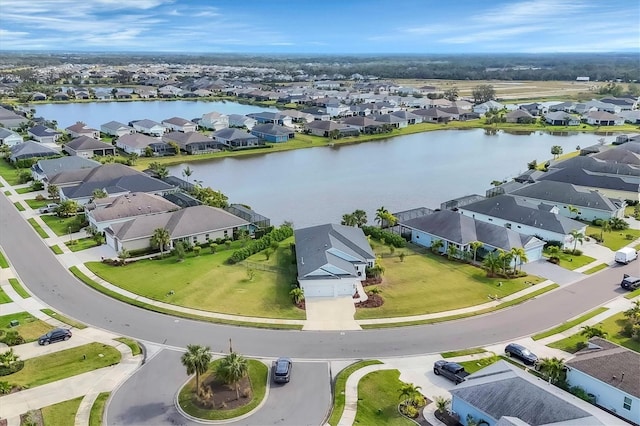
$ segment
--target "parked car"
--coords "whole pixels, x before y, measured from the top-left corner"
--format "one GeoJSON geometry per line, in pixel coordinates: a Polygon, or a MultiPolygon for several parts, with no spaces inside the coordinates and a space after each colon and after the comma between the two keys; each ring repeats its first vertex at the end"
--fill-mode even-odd
{"type": "Polygon", "coordinates": [[[293,364],[291,359],[282,357],[276,360],[273,364],[272,368],[273,374],[273,381],[277,383],[288,383],[290,380],[292,368],[293,364]]]}
{"type": "Polygon", "coordinates": [[[47,333],[39,338],[38,341],[39,345],[47,345],[54,342],[63,341],[69,340],[72,336],[72,332],[70,330],[62,328],[56,328],[47,333]]]}
{"type": "Polygon", "coordinates": [[[59,206],[60,205],[55,203],[51,203],[44,206],[39,209],[40,214],[41,213],[50,213],[55,212],[55,211],[59,206]]]}
{"type": "Polygon", "coordinates": [[[614,258],[615,262],[621,264],[625,264],[625,265],[634,260],[637,259],[638,255],[637,251],[634,249],[629,247],[625,247],[617,251],[614,258]]]}
{"type": "Polygon", "coordinates": [[[640,278],[638,277],[631,276],[627,274],[624,274],[623,279],[621,283],[621,287],[626,290],[634,290],[640,288],[640,278]]]}
{"type": "Polygon", "coordinates": [[[464,367],[459,364],[452,362],[448,362],[444,360],[439,360],[434,363],[433,371],[435,375],[441,375],[447,378],[457,384],[461,383],[465,380],[469,373],[464,370],[464,367]]]}
{"type": "Polygon", "coordinates": [[[513,343],[509,343],[505,348],[505,353],[508,357],[512,357],[520,359],[524,363],[528,365],[536,365],[538,361],[538,357],[528,349],[521,345],[513,343]]]}

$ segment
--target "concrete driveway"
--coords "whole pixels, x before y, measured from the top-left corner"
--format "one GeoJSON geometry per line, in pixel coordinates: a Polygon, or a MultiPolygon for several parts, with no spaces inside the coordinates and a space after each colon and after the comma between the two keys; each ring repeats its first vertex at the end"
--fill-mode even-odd
{"type": "Polygon", "coordinates": [[[352,297],[338,297],[332,298],[318,297],[305,299],[307,321],[302,330],[360,330],[361,328],[354,319],[354,315],[356,311],[352,297]]]}
{"type": "Polygon", "coordinates": [[[584,278],[584,275],[580,273],[568,270],[545,260],[537,260],[539,261],[529,263],[522,266],[522,269],[528,273],[542,277],[552,281],[560,285],[565,285],[570,284],[584,278]]]}

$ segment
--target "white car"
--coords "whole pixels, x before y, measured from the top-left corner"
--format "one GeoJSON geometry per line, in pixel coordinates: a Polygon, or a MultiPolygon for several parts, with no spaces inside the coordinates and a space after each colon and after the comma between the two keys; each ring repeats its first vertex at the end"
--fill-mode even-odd
{"type": "Polygon", "coordinates": [[[59,206],[59,204],[53,203],[49,204],[47,204],[47,205],[40,208],[39,211],[41,213],[53,213],[59,206]]]}

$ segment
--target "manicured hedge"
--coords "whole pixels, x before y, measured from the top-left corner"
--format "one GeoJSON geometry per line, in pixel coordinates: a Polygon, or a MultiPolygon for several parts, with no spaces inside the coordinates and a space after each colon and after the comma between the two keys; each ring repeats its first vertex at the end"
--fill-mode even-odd
{"type": "Polygon", "coordinates": [[[406,241],[401,236],[385,230],[372,226],[363,226],[362,229],[365,235],[371,236],[373,239],[380,240],[384,239],[386,243],[398,248],[406,247],[406,241]]]}
{"type": "Polygon", "coordinates": [[[0,376],[6,376],[17,372],[23,369],[24,365],[24,361],[20,360],[19,360],[12,363],[7,366],[0,365],[0,376]]]}
{"type": "Polygon", "coordinates": [[[227,263],[232,264],[238,263],[259,252],[270,247],[271,242],[280,242],[293,235],[293,228],[284,225],[279,228],[277,228],[268,233],[262,238],[252,241],[244,248],[234,251],[231,256],[227,259],[227,263]]]}

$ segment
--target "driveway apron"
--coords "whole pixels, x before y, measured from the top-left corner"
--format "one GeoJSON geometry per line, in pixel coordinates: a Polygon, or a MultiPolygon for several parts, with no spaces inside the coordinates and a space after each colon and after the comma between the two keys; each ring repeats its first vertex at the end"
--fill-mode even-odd
{"type": "Polygon", "coordinates": [[[531,274],[543,277],[560,285],[565,285],[570,284],[584,278],[583,274],[565,269],[559,266],[545,260],[538,260],[540,261],[533,262],[523,265],[522,269],[528,273],[531,274]]]}

